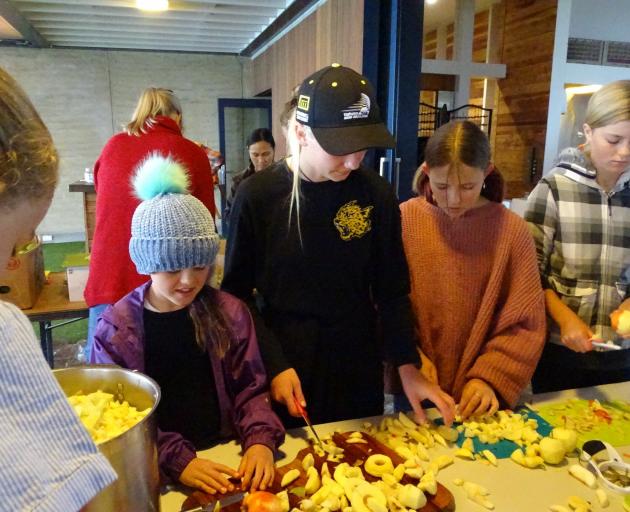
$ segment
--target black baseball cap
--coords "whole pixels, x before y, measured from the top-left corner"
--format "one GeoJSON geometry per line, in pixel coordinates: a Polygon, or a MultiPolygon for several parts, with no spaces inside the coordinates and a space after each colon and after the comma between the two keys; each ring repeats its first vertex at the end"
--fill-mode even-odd
{"type": "Polygon", "coordinates": [[[350,68],[335,63],[316,72],[305,79],[299,88],[296,118],[298,122],[311,128],[317,141],[327,153],[338,156],[350,154],[369,148],[394,148],[395,140],[382,121],[373,88],[366,78],[350,68]]]}

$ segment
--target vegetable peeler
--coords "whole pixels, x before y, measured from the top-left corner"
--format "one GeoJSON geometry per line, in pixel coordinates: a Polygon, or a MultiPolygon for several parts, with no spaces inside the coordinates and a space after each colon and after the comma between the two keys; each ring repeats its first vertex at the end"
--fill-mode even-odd
{"type": "Polygon", "coordinates": [[[602,480],[605,486],[614,491],[624,494],[630,494],[630,464],[626,463],[612,445],[606,442],[598,440],[592,440],[584,443],[580,456],[580,460],[602,480]]]}

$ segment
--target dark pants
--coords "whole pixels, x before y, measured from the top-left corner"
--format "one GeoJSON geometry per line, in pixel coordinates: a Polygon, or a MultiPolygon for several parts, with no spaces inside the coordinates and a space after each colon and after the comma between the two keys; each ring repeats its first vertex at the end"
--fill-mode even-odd
{"type": "Polygon", "coordinates": [[[544,350],[532,379],[533,393],[540,393],[620,382],[630,380],[630,350],[580,353],[575,352],[563,346],[552,343],[546,343],[544,350]]]}

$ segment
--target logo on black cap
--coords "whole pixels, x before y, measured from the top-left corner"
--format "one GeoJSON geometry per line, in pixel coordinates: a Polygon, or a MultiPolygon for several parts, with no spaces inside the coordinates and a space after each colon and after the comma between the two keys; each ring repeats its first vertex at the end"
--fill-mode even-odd
{"type": "Polygon", "coordinates": [[[368,118],[370,111],[370,106],[371,104],[369,96],[361,92],[360,98],[357,102],[342,110],[344,120],[357,119],[363,119],[368,118]]]}

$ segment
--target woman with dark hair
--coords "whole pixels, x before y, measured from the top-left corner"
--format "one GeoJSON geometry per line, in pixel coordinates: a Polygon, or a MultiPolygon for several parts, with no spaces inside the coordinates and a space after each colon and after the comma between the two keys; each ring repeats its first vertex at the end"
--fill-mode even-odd
{"type": "Polygon", "coordinates": [[[513,407],[532,375],[544,344],[545,318],[543,295],[538,277],[534,244],[524,221],[501,204],[503,197],[503,180],[490,160],[490,146],[487,137],[477,125],[467,121],[448,123],[437,130],[427,143],[424,163],[419,167],[413,186],[420,196],[401,204],[403,241],[411,276],[411,300],[416,318],[418,336],[423,357],[423,370],[434,378],[443,390],[453,395],[464,418],[478,414],[493,414],[501,406],[513,407]]]}
{"type": "Polygon", "coordinates": [[[265,169],[270,166],[274,162],[275,150],[275,141],[271,132],[268,128],[256,128],[250,135],[247,140],[246,146],[249,154],[249,164],[247,168],[232,179],[231,191],[226,206],[223,216],[223,222],[228,223],[231,209],[239,185],[245,180],[256,173],[265,169]]]}

